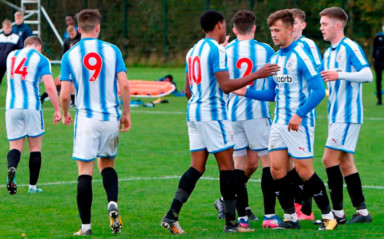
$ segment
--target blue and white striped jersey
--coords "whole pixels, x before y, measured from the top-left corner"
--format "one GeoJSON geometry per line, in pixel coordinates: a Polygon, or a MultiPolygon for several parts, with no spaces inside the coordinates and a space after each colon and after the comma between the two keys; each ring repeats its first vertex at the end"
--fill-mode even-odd
{"type": "Polygon", "coordinates": [[[191,92],[192,95],[188,102],[187,111],[187,121],[206,121],[227,120],[227,100],[228,96],[223,92],[215,76],[215,73],[221,71],[228,71],[225,48],[221,46],[214,40],[209,38],[205,38],[196,43],[193,48],[188,51],[186,58],[186,67],[185,71],[188,75],[191,92]]]}
{"type": "MultiPolygon", "coordinates": [[[[267,44],[258,42],[255,40],[244,40],[240,41],[236,39],[230,42],[226,48],[228,69],[229,69],[230,78],[235,80],[256,71],[270,61],[270,58],[274,53],[273,49],[267,44]]],[[[230,93],[229,95],[228,110],[228,114],[231,121],[235,121],[248,120],[258,118],[270,118],[268,102],[264,101],[260,101],[230,93]]],[[[247,87],[254,90],[263,90],[268,87],[268,80],[266,79],[258,79],[253,82],[247,87]]]]}
{"type": "Polygon", "coordinates": [[[40,89],[41,77],[45,75],[51,75],[51,66],[48,59],[36,50],[29,48],[24,48],[24,49],[12,51],[7,58],[7,86],[6,109],[30,109],[41,110],[40,93],[40,89]]]}
{"type": "MultiPolygon", "coordinates": [[[[341,122],[348,123],[363,123],[362,85],[363,84],[339,79],[335,81],[327,82],[328,90],[329,88],[328,113],[328,119],[329,123],[341,122]]],[[[323,70],[334,70],[340,72],[356,72],[365,67],[370,67],[364,52],[358,44],[350,39],[345,37],[341,41],[335,49],[331,47],[324,52],[323,70]]]]}
{"type": "MultiPolygon", "coordinates": [[[[272,76],[276,84],[276,95],[275,99],[276,103],[274,123],[283,124],[288,125],[291,118],[296,113],[297,109],[307,101],[310,93],[307,82],[320,76],[313,61],[308,52],[296,43],[298,42],[292,42],[292,44],[286,48],[281,49],[272,56],[270,62],[273,64],[278,64],[281,68],[277,75],[272,76]]],[[[313,110],[307,113],[302,119],[301,126],[315,126],[315,108],[313,110]]]]}
{"type": "Polygon", "coordinates": [[[301,36],[297,41],[297,43],[305,49],[312,57],[314,61],[317,68],[318,68],[321,66],[322,62],[321,54],[317,45],[314,41],[310,39],[305,37],[306,36],[301,36]]]}
{"type": "Polygon", "coordinates": [[[106,121],[115,121],[119,120],[121,114],[116,74],[120,72],[126,72],[126,67],[119,49],[115,45],[93,38],[84,38],[63,55],[61,67],[61,81],[73,81],[76,92],[76,108],[79,113],[85,113],[86,117],[106,121]]]}

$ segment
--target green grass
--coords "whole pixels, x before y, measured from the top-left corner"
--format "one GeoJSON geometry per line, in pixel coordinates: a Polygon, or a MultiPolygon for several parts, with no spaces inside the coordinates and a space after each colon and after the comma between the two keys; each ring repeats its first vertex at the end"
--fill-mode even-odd
{"type": "MultiPolygon", "coordinates": [[[[168,209],[178,183],[178,179],[188,167],[190,163],[186,122],[185,118],[186,98],[168,96],[169,104],[162,104],[152,108],[132,108],[132,129],[120,136],[119,153],[116,162],[116,168],[119,175],[119,204],[124,224],[123,232],[117,236],[111,235],[106,209],[106,196],[102,186],[100,174],[95,170],[93,188],[92,227],[94,238],[170,238],[169,233],[159,226],[162,217],[168,209]],[[164,176],[175,176],[168,179],[164,176]]],[[[18,168],[17,181],[20,186],[16,196],[10,196],[5,188],[6,170],[6,157],[8,150],[8,142],[6,138],[4,112],[6,83],[0,86],[0,148],[0,179],[4,180],[0,185],[0,238],[20,238],[23,232],[29,238],[70,238],[73,232],[79,229],[80,224],[76,203],[76,191],[77,171],[76,162],[71,159],[72,147],[73,126],[53,125],[52,120],[53,111],[49,101],[44,104],[44,114],[46,129],[43,144],[43,161],[39,182],[44,192],[38,195],[27,195],[27,186],[29,177],[28,170],[28,154],[26,148],[18,168]],[[61,184],[46,185],[55,182],[64,182],[61,184]]],[[[331,232],[317,232],[317,227],[308,222],[302,222],[302,230],[288,231],[263,230],[260,222],[252,223],[257,232],[246,234],[223,234],[223,221],[218,220],[213,204],[219,193],[218,169],[215,160],[211,157],[207,164],[207,169],[203,179],[199,181],[194,192],[181,211],[180,222],[187,234],[179,237],[188,238],[246,238],[250,237],[267,238],[345,238],[384,237],[383,181],[384,163],[384,107],[375,106],[374,83],[364,85],[364,104],[365,122],[362,127],[355,157],[362,179],[363,185],[380,186],[380,189],[364,188],[367,205],[373,217],[373,223],[366,225],[344,225],[331,232]]],[[[325,99],[318,108],[315,148],[315,168],[322,179],[326,182],[326,175],[321,163],[321,159],[327,134],[326,105],[325,99]]],[[[173,74],[179,90],[183,88],[184,76],[183,69],[173,68],[130,68],[127,73],[130,79],[155,80],[167,74],[173,74]]],[[[263,215],[262,199],[259,181],[262,170],[258,170],[248,185],[251,208],[260,219],[263,215]]],[[[345,207],[348,217],[355,213],[345,189],[345,207]]],[[[315,217],[319,218],[320,211],[314,206],[315,217]]],[[[277,212],[282,215],[281,207],[277,205],[277,212]]],[[[58,67],[54,67],[54,75],[58,75],[58,67]]]]}

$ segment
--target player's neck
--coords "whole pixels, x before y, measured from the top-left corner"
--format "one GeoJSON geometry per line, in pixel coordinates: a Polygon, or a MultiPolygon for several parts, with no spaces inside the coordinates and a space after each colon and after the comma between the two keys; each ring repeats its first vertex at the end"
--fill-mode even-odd
{"type": "Polygon", "coordinates": [[[251,40],[254,39],[254,34],[240,34],[236,35],[236,36],[239,41],[247,40],[251,40]]]}
{"type": "Polygon", "coordinates": [[[219,42],[220,38],[219,35],[214,33],[215,32],[208,32],[207,34],[206,32],[206,37],[204,38],[210,38],[216,40],[220,45],[221,43],[219,42]]]}
{"type": "Polygon", "coordinates": [[[285,44],[280,46],[281,49],[287,48],[288,47],[292,44],[293,40],[293,38],[291,38],[287,40],[285,44]]]}
{"type": "Polygon", "coordinates": [[[88,33],[82,33],[81,35],[81,39],[88,38],[98,38],[98,34],[88,33]]]}
{"type": "Polygon", "coordinates": [[[295,41],[299,40],[302,36],[302,34],[299,35],[292,39],[295,41]]]}
{"type": "Polygon", "coordinates": [[[338,34],[329,42],[334,46],[335,45],[339,45],[338,44],[345,36],[343,32],[338,34]]]}

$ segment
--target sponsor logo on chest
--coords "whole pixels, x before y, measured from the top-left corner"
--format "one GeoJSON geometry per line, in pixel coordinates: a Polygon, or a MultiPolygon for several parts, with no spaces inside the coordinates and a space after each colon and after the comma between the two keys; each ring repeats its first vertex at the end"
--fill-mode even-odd
{"type": "Polygon", "coordinates": [[[284,75],[277,75],[275,76],[276,80],[276,82],[281,83],[291,83],[293,78],[291,78],[293,77],[287,74],[282,74],[284,75]]]}

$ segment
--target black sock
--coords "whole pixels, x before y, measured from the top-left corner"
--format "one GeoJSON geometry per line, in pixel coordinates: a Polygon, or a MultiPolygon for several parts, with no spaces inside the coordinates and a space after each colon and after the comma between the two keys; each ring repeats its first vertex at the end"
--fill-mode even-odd
{"type": "Polygon", "coordinates": [[[36,185],[38,180],[41,167],[41,152],[32,152],[30,153],[29,164],[30,177],[29,184],[32,185],[36,185]]]}
{"type": "Polygon", "coordinates": [[[360,177],[358,172],[354,173],[345,177],[345,180],[347,187],[348,192],[350,196],[353,206],[359,210],[360,209],[366,209],[365,200],[362,190],[362,186],[360,177]]]}
{"type": "Polygon", "coordinates": [[[279,200],[281,206],[286,214],[291,214],[295,213],[294,205],[294,201],[293,188],[291,183],[289,180],[288,176],[283,177],[283,178],[274,180],[274,184],[276,192],[276,194],[279,200]]]}
{"type": "Polygon", "coordinates": [[[302,204],[303,197],[302,196],[303,193],[302,190],[304,183],[303,181],[295,169],[294,167],[292,170],[287,173],[287,177],[288,177],[290,181],[293,186],[294,194],[294,202],[300,204],[302,204]]]}
{"type": "Polygon", "coordinates": [[[261,187],[263,195],[264,209],[265,214],[275,214],[276,196],[275,192],[274,187],[273,179],[270,171],[270,167],[265,167],[262,172],[261,183],[261,187]]]}
{"type": "Polygon", "coordinates": [[[80,175],[78,178],[77,198],[77,202],[79,213],[82,223],[83,224],[90,224],[91,220],[91,214],[92,196],[93,198],[92,191],[92,176],[88,175],[80,175]]]}
{"type": "Polygon", "coordinates": [[[118,177],[116,172],[114,168],[110,167],[106,167],[108,168],[104,168],[101,173],[103,179],[103,183],[107,196],[107,198],[108,202],[112,201],[117,202],[118,198],[118,177]]]}
{"type": "Polygon", "coordinates": [[[312,196],[308,195],[307,195],[303,192],[303,197],[302,206],[301,210],[304,214],[309,216],[312,212],[312,196]]]}
{"type": "Polygon", "coordinates": [[[327,168],[326,167],[326,172],[328,176],[328,185],[331,199],[334,211],[335,210],[343,210],[343,176],[341,172],[339,165],[327,168]]]}
{"type": "Polygon", "coordinates": [[[304,183],[304,187],[305,197],[308,198],[313,197],[315,201],[322,213],[323,214],[327,214],[331,212],[329,199],[328,198],[325,186],[323,182],[318,176],[315,172],[310,179],[304,183]]]}
{"type": "Polygon", "coordinates": [[[178,218],[179,213],[183,204],[187,201],[190,195],[194,189],[197,182],[201,176],[202,175],[199,171],[192,167],[190,167],[183,175],[180,179],[178,188],[176,192],[170,208],[166,215],[167,218],[177,220],[178,218]]]}
{"type": "Polygon", "coordinates": [[[21,155],[21,153],[20,151],[16,149],[13,149],[9,151],[7,155],[8,167],[9,168],[14,167],[16,169],[19,163],[21,155]]]}
{"type": "Polygon", "coordinates": [[[237,190],[236,205],[237,212],[239,217],[243,217],[246,216],[245,207],[246,207],[246,203],[248,196],[246,188],[245,179],[245,170],[235,169],[236,178],[237,186],[236,185],[237,190]]]}
{"type": "Polygon", "coordinates": [[[226,225],[234,225],[237,223],[236,216],[236,184],[237,186],[236,179],[236,175],[234,170],[223,170],[221,171],[220,172],[220,190],[223,197],[224,202],[224,206],[226,225]]]}

